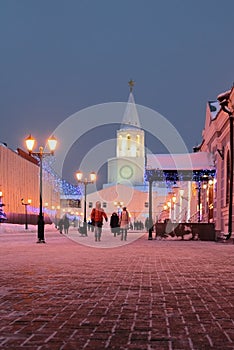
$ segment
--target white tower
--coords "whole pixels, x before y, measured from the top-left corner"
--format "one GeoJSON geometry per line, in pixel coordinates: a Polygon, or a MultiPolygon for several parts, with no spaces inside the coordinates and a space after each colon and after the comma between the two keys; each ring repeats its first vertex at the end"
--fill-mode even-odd
{"type": "Polygon", "coordinates": [[[134,83],[131,79],[129,83],[130,89],[130,93],[126,109],[124,115],[121,127],[117,132],[116,157],[108,160],[108,183],[122,183],[134,186],[139,186],[143,185],[144,181],[145,157],[145,149],[144,130],[141,129],[139,118],[132,91],[134,83]]]}

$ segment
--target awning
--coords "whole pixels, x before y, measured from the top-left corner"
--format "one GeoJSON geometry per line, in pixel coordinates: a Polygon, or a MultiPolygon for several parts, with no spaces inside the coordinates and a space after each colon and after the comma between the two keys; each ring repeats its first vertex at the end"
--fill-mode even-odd
{"type": "Polygon", "coordinates": [[[184,170],[215,170],[213,154],[206,152],[195,152],[197,153],[179,154],[147,154],[147,160],[146,169],[148,170],[152,169],[159,170],[173,170],[177,171],[184,170]]]}
{"type": "Polygon", "coordinates": [[[146,181],[204,181],[215,176],[215,169],[213,155],[207,152],[195,152],[197,153],[179,154],[161,154],[155,155],[153,154],[147,155],[147,162],[145,176],[146,181]]]}

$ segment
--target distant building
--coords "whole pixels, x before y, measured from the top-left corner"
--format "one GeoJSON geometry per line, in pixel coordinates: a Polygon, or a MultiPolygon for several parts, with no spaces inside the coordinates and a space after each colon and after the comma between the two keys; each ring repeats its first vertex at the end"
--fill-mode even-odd
{"type": "MultiPolygon", "coordinates": [[[[108,160],[108,183],[104,185],[101,191],[88,194],[87,199],[88,206],[87,211],[88,217],[92,207],[95,205],[96,200],[100,200],[109,216],[114,211],[121,211],[122,206],[127,206],[133,219],[144,221],[149,215],[149,187],[147,181],[145,181],[145,173],[147,168],[166,170],[169,173],[177,170],[178,166],[182,170],[187,171],[186,158],[191,163],[195,170],[201,172],[205,169],[214,171],[214,164],[212,154],[204,152],[199,154],[176,155],[162,154],[153,155],[145,153],[145,133],[140,124],[140,120],[135,103],[133,94],[131,90],[121,126],[116,135],[116,156],[108,160]]],[[[197,185],[192,178],[188,182],[188,179],[174,179],[172,178],[168,181],[162,178],[153,183],[152,206],[152,215],[153,221],[163,221],[166,219],[176,222],[197,221],[203,221],[202,212],[198,210],[198,204],[197,185]]]]}
{"type": "Polygon", "coordinates": [[[121,127],[117,132],[116,143],[116,157],[108,160],[108,187],[112,184],[131,184],[135,189],[139,186],[142,187],[144,183],[144,174],[146,158],[145,157],[145,134],[143,129],[141,129],[140,122],[132,91],[130,94],[127,106],[121,127]]]}

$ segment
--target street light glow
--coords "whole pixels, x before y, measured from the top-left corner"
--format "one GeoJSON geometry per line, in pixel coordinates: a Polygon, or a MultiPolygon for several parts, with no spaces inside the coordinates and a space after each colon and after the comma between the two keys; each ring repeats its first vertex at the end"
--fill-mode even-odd
{"type": "Polygon", "coordinates": [[[52,154],[53,154],[56,148],[57,144],[57,140],[53,135],[52,137],[48,139],[48,142],[49,148],[52,154]]]}
{"type": "Polygon", "coordinates": [[[83,173],[81,171],[77,171],[76,174],[77,180],[80,182],[82,179],[83,173]]]}
{"type": "Polygon", "coordinates": [[[90,175],[90,179],[92,183],[96,181],[96,173],[95,172],[91,172],[90,175]]]}
{"type": "Polygon", "coordinates": [[[31,133],[25,140],[27,149],[29,152],[30,153],[31,153],[34,147],[35,141],[35,140],[31,135],[31,133]]]}

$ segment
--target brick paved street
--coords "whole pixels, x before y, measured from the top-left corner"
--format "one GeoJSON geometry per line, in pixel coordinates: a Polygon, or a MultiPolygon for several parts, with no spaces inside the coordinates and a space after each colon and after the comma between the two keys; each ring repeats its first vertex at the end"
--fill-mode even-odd
{"type": "Polygon", "coordinates": [[[51,349],[75,350],[84,349],[146,349],[181,349],[234,349],[234,245],[194,241],[147,241],[147,234],[128,245],[108,249],[91,247],[79,244],[56,232],[46,232],[46,244],[36,244],[36,233],[4,233],[0,234],[1,273],[0,278],[0,349],[28,349],[32,350],[51,349]]]}

